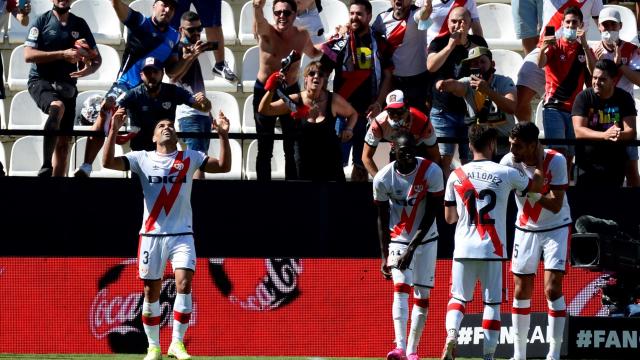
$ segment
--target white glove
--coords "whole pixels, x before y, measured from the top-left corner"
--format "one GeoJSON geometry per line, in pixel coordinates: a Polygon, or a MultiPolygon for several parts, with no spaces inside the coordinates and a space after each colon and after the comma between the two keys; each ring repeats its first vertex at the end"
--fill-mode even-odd
{"type": "Polygon", "coordinates": [[[527,197],[531,203],[535,203],[539,201],[542,196],[542,194],[533,192],[528,192],[526,196],[528,196],[527,197]]]}

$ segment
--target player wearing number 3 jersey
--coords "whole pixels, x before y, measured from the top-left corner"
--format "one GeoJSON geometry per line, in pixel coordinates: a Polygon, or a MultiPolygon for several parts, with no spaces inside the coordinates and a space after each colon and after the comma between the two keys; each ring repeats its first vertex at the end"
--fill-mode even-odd
{"type": "Polygon", "coordinates": [[[491,159],[496,150],[497,132],[492,128],[487,128],[476,124],[469,128],[470,149],[473,153],[473,161],[453,171],[447,182],[445,193],[445,220],[451,224],[457,222],[455,234],[455,245],[452,268],[451,298],[448,304],[446,319],[447,338],[442,359],[452,359],[458,332],[464,313],[466,303],[472,300],[476,280],[481,281],[484,306],[482,327],[484,336],[483,349],[484,360],[493,358],[500,333],[500,304],[502,300],[502,261],[506,259],[506,211],[509,195],[512,190],[522,193],[540,190],[542,183],[541,171],[536,171],[533,181],[522,171],[492,162],[491,159]]]}

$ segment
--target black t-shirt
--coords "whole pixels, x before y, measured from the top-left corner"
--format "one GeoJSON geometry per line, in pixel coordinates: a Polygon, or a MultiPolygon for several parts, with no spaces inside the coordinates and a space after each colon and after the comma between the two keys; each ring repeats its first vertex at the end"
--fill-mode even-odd
{"type": "MultiPolygon", "coordinates": [[[[585,89],[577,95],[572,108],[572,116],[587,117],[587,127],[597,131],[604,131],[616,124],[624,130],[623,118],[630,116],[636,116],[635,101],[628,92],[616,87],[612,96],[607,99],[600,99],[592,88],[585,89]]],[[[626,151],[626,145],[609,141],[603,141],[593,145],[576,145],[576,162],[584,171],[596,171],[613,172],[618,174],[624,171],[625,162],[628,158],[626,151]]]]}
{"type": "MultiPolygon", "coordinates": [[[[50,10],[38,17],[35,22],[29,30],[25,45],[42,51],[56,51],[69,49],[74,47],[75,41],[79,39],[85,39],[92,49],[96,49],[96,43],[90,29],[85,20],[70,12],[66,25],[63,25],[50,10]]],[[[47,63],[32,64],[29,76],[29,80],[36,79],[43,79],[49,81],[63,81],[75,84],[77,80],[71,78],[68,74],[78,71],[77,64],[72,64],[64,60],[58,60],[47,63]]]]}
{"type": "MultiPolygon", "coordinates": [[[[433,92],[433,101],[432,105],[434,108],[458,114],[464,114],[466,111],[466,106],[463,98],[459,97],[447,92],[440,92],[435,89],[435,84],[438,80],[451,79],[459,79],[468,75],[468,69],[462,68],[461,61],[468,57],[468,48],[459,44],[454,49],[439,70],[434,73],[433,92]]],[[[449,42],[450,34],[434,38],[427,49],[429,53],[437,53],[446,47],[449,42]]],[[[472,44],[471,47],[479,46],[488,47],[484,38],[474,35],[468,35],[468,41],[472,44]]]]}

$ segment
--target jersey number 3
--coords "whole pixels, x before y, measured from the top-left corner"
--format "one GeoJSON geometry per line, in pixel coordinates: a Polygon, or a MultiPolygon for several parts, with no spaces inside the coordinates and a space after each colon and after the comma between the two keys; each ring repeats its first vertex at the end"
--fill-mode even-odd
{"type": "Polygon", "coordinates": [[[472,189],[464,192],[464,201],[468,213],[469,225],[477,225],[476,219],[480,220],[478,224],[485,225],[495,224],[495,220],[490,218],[488,214],[491,210],[493,210],[496,204],[496,193],[490,189],[485,189],[477,193],[472,189]],[[488,203],[480,209],[477,209],[477,199],[485,199],[486,197],[490,197],[488,203]]]}

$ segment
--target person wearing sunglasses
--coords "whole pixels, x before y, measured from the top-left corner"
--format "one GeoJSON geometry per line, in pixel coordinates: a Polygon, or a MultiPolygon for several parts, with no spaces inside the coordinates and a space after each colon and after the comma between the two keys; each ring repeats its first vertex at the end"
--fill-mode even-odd
{"type": "MultiPolygon", "coordinates": [[[[294,156],[294,122],[288,112],[283,112],[282,116],[271,116],[259,113],[258,108],[261,100],[267,92],[265,85],[270,75],[280,70],[281,66],[281,60],[294,50],[301,54],[305,54],[312,58],[319,57],[322,53],[312,43],[308,32],[294,26],[297,5],[294,0],[274,0],[272,7],[273,17],[276,24],[271,24],[265,19],[263,6],[267,0],[253,0],[254,14],[254,27],[258,38],[259,56],[259,68],[255,82],[253,104],[256,129],[258,136],[258,148],[256,162],[257,180],[262,181],[271,180],[271,160],[273,152],[275,122],[279,118],[284,137],[283,144],[285,156],[285,179],[294,181],[297,177],[297,171],[294,156]]],[[[282,80],[284,87],[283,91],[287,94],[296,94],[301,92],[298,83],[300,62],[295,62],[289,69],[282,80]]],[[[272,100],[276,101],[278,97],[272,100]]]]}
{"type": "Polygon", "coordinates": [[[293,114],[282,99],[272,101],[273,95],[278,82],[285,77],[279,72],[275,72],[270,76],[265,85],[267,92],[263,97],[258,108],[261,114],[268,116],[282,115],[288,113],[298,122],[299,134],[297,138],[296,155],[299,179],[308,180],[331,181],[345,181],[342,165],[342,152],[341,143],[350,140],[353,136],[353,130],[358,118],[356,110],[341,96],[326,89],[328,74],[322,67],[320,62],[316,61],[311,63],[304,69],[304,91],[289,96],[296,105],[297,109],[293,114]],[[338,138],[335,129],[337,115],[347,119],[347,125],[338,138]]]}
{"type": "MultiPolygon", "coordinates": [[[[362,158],[364,165],[371,176],[374,178],[378,171],[378,168],[373,159],[378,145],[382,140],[394,142],[396,138],[399,130],[405,129],[412,133],[416,140],[417,145],[417,155],[439,164],[441,160],[434,129],[428,117],[419,110],[408,105],[405,101],[404,93],[400,90],[394,90],[389,93],[386,98],[386,106],[383,112],[373,119],[365,136],[365,143],[362,158]]],[[[392,162],[395,158],[395,154],[393,146],[389,157],[392,162]]]]}

